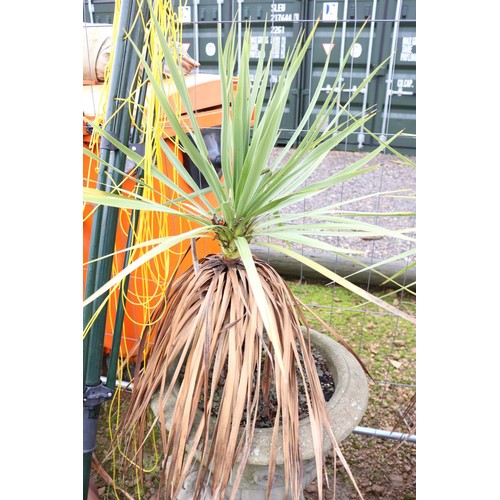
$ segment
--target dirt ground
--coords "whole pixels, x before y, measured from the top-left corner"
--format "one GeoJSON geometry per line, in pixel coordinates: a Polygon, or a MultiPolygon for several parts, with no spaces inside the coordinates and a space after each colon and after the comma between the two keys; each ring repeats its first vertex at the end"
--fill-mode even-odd
{"type": "MultiPolygon", "coordinates": [[[[341,448],[359,488],[365,500],[416,500],[416,442],[402,442],[398,440],[353,433],[341,443],[341,448]]],[[[414,394],[409,388],[389,388],[382,390],[372,391],[372,396],[366,413],[359,426],[396,432],[409,435],[416,435],[416,404],[410,402],[414,394]],[[404,421],[400,418],[404,415],[404,421]]],[[[360,498],[347,475],[345,470],[338,460],[335,469],[333,455],[326,458],[329,486],[323,481],[325,499],[349,500],[360,498]],[[333,484],[337,484],[334,497],[333,484]],[[334,481],[334,469],[338,475],[334,481]]],[[[314,500],[318,498],[316,480],[304,492],[304,500],[314,500]]]]}
{"type": "MultiPolygon", "coordinates": [[[[341,443],[341,448],[359,488],[365,500],[416,500],[416,443],[396,440],[353,433],[341,443]]],[[[406,424],[400,421],[401,408],[405,409],[413,394],[408,389],[400,389],[397,398],[399,402],[396,410],[396,405],[380,403],[386,398],[379,391],[375,391],[360,425],[377,429],[394,430],[401,433],[416,433],[415,428],[410,428],[416,419],[415,408],[407,415],[406,424]]],[[[326,468],[328,476],[328,483],[323,479],[324,496],[325,500],[351,500],[360,498],[347,475],[345,470],[338,460],[335,467],[333,455],[326,457],[326,468]]],[[[125,485],[128,495],[120,492],[116,493],[93,468],[91,476],[95,484],[99,500],[117,499],[140,499],[134,493],[134,488],[131,482],[125,485]]],[[[98,446],[96,454],[107,473],[111,475],[109,455],[107,459],[105,450],[109,451],[105,419],[102,420],[98,434],[98,446]]],[[[157,499],[157,475],[150,475],[145,478],[143,491],[140,498],[146,500],[157,499]]],[[[315,500],[319,498],[317,479],[304,490],[304,500],[315,500]]]]}
{"type": "MultiPolygon", "coordinates": [[[[399,442],[389,439],[353,434],[342,443],[343,454],[347,459],[358,486],[365,500],[416,500],[416,445],[412,443],[405,443],[397,449],[399,442]]],[[[323,481],[324,499],[350,500],[360,498],[346,474],[342,465],[337,462],[337,480],[333,480],[333,459],[330,455],[327,459],[329,475],[329,486],[323,481]],[[333,485],[336,484],[336,491],[334,496],[333,485]]],[[[304,500],[314,500],[318,498],[317,481],[314,481],[304,492],[304,500]]]]}
{"type": "MultiPolygon", "coordinates": [[[[407,443],[397,448],[399,442],[391,440],[368,436],[353,434],[345,440],[342,446],[343,452],[349,463],[353,474],[365,500],[416,500],[416,445],[412,443],[407,443]]],[[[333,474],[333,457],[329,456],[327,460],[329,486],[323,481],[324,499],[350,500],[360,498],[346,474],[342,465],[337,462],[337,477],[335,482],[333,474]],[[336,488],[334,497],[334,483],[336,488]]],[[[108,499],[117,498],[104,483],[101,478],[93,470],[93,476],[96,483],[100,499],[108,499]]],[[[152,500],[157,498],[157,490],[153,480],[146,479],[144,494],[141,498],[152,500]]],[[[319,499],[316,479],[304,490],[304,500],[314,500],[319,499]]],[[[124,495],[118,498],[128,498],[124,495]]]]}

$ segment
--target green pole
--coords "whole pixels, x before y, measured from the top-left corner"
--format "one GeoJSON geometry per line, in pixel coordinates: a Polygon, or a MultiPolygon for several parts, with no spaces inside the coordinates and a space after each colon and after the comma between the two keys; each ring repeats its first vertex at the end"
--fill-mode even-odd
{"type": "MultiPolygon", "coordinates": [[[[125,313],[125,308],[124,301],[118,301],[115,319],[115,328],[113,334],[113,338],[109,361],[107,380],[105,385],[109,388],[114,389],[116,382],[116,377],[118,365],[119,351],[123,328],[123,324],[125,313]]],[[[139,211],[133,211],[131,215],[131,221],[126,246],[128,248],[134,244],[134,238],[138,225],[140,215],[139,211]]],[[[120,287],[119,296],[127,293],[130,276],[128,274],[120,287]]],[[[123,267],[128,266],[130,255],[130,251],[125,251],[123,267]]],[[[140,180],[143,171],[140,167],[137,175],[140,180]]],[[[143,190],[141,185],[138,190],[138,194],[141,195],[143,190]]]]}
{"type": "MultiPolygon", "coordinates": [[[[113,334],[113,340],[109,360],[108,373],[106,383],[106,387],[113,389],[115,388],[119,354],[125,311],[124,301],[118,301],[115,319],[115,328],[113,334]]],[[[127,238],[126,248],[130,248],[134,243],[134,236],[137,230],[139,220],[140,212],[134,209],[131,214],[131,221],[127,238]]],[[[143,114],[144,107],[142,106],[145,102],[147,91],[147,86],[143,85],[140,90],[137,101],[140,105],[136,109],[135,123],[140,124],[143,118],[143,114]]],[[[139,150],[144,151],[143,134],[139,129],[134,128],[131,139],[131,144],[139,150]]],[[[127,293],[130,275],[127,275],[120,288],[119,297],[127,293]]],[[[125,251],[123,267],[128,266],[130,255],[130,251],[125,251]]],[[[136,174],[137,178],[137,182],[141,182],[143,175],[143,169],[139,167],[136,174]]],[[[137,191],[138,195],[142,195],[144,186],[140,183],[137,191]]],[[[146,61],[149,62],[149,52],[146,56],[146,61]]],[[[143,69],[143,78],[147,75],[143,69]]]]}
{"type": "MultiPolygon", "coordinates": [[[[89,485],[92,455],[95,446],[99,413],[101,405],[112,396],[113,391],[103,385],[100,381],[107,310],[105,305],[91,327],[83,344],[84,383],[83,406],[83,499],[87,498],[89,485]]],[[[110,93],[106,116],[109,121],[107,131],[124,144],[128,144],[130,139],[131,120],[128,109],[119,110],[117,114],[113,114],[119,103],[130,95],[137,82],[134,77],[139,61],[137,54],[126,38],[119,36],[115,48],[115,58],[111,74],[110,93]]],[[[93,217],[89,255],[89,260],[111,254],[114,249],[119,209],[99,206],[93,217]]],[[[114,149],[108,141],[101,140],[101,158],[119,170],[107,172],[105,166],[101,164],[98,179],[98,187],[103,190],[112,191],[114,183],[119,182],[125,167],[126,158],[121,152],[114,149]]],[[[135,0],[123,0],[119,21],[119,34],[130,32],[130,37],[138,47],[142,47],[144,39],[144,30],[141,23],[132,23],[141,8],[146,19],[149,12],[144,6],[143,2],[140,6],[135,0]]],[[[86,297],[102,286],[111,276],[112,258],[106,258],[91,264],[87,270],[86,297]]],[[[87,306],[84,310],[84,324],[85,326],[106,298],[102,297],[87,306]]]]}

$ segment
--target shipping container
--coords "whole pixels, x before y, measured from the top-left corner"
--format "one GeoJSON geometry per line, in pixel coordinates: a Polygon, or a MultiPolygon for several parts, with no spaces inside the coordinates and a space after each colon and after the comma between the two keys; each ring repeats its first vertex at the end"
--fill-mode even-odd
{"type": "MultiPolygon", "coordinates": [[[[182,20],[182,41],[184,50],[201,64],[196,73],[218,73],[218,29],[225,41],[232,26],[241,37],[246,24],[252,28],[256,64],[259,47],[264,43],[267,57],[272,59],[268,94],[280,75],[285,53],[297,38],[301,29],[310,30],[315,20],[320,20],[311,48],[298,74],[286,106],[279,143],[284,143],[296,128],[309,103],[311,93],[319,79],[326,57],[330,54],[328,78],[313,116],[328,94],[332,92],[340,93],[340,103],[332,113],[332,119],[340,123],[347,117],[337,117],[341,105],[346,105],[351,114],[362,116],[376,108],[377,114],[367,125],[370,130],[383,138],[389,138],[403,129],[404,133],[392,145],[412,154],[416,148],[416,0],[340,0],[335,2],[320,0],[291,0],[279,2],[272,0],[173,0],[173,5],[182,20]],[[363,80],[381,63],[381,68],[376,76],[354,99],[350,99],[363,80]],[[348,60],[344,70],[340,73],[341,61],[347,56],[348,60]],[[366,21],[365,26],[353,45],[355,37],[366,21]],[[339,80],[334,89],[333,84],[338,74],[339,80]],[[268,23],[264,39],[264,23],[268,23]]],[[[84,0],[84,21],[109,23],[113,20],[114,1],[84,0]]],[[[377,144],[376,140],[363,130],[359,130],[338,148],[361,150],[372,150],[377,144]]]]}
{"type": "MultiPolygon", "coordinates": [[[[331,116],[334,125],[344,123],[350,115],[342,111],[343,106],[351,115],[364,116],[375,106],[375,96],[370,83],[356,95],[355,95],[364,79],[370,74],[373,68],[373,44],[375,37],[375,26],[373,22],[369,22],[360,33],[361,28],[367,19],[373,19],[375,12],[375,5],[373,1],[362,1],[352,2],[347,0],[336,2],[318,1],[308,2],[307,19],[320,19],[313,42],[311,56],[305,63],[306,67],[303,87],[302,114],[308,106],[311,95],[317,86],[328,55],[330,56],[326,83],[323,88],[319,101],[316,107],[318,111],[329,93],[334,92],[339,95],[338,103],[332,111],[331,116]],[[347,57],[347,62],[343,68],[343,62],[347,57]]],[[[355,134],[351,134],[348,140],[349,144],[364,145],[364,135],[362,129],[355,134]]]]}
{"type": "MultiPolygon", "coordinates": [[[[331,83],[325,85],[318,107],[322,104],[328,92],[340,93],[340,104],[347,107],[350,113],[361,117],[375,109],[377,113],[367,126],[370,130],[385,139],[404,129],[405,134],[393,143],[397,148],[415,150],[416,104],[416,62],[415,1],[388,0],[382,2],[375,0],[346,0],[335,2],[318,0],[308,3],[307,18],[320,20],[313,44],[311,56],[305,63],[305,76],[303,81],[301,110],[302,114],[308,106],[311,92],[318,82],[328,51],[330,55],[328,81],[333,82],[339,76],[338,84],[333,88],[331,83]],[[383,65],[367,86],[350,102],[351,97],[365,78],[380,65],[383,65]],[[342,72],[340,65],[347,55],[348,61],[342,72]],[[362,27],[361,35],[355,39],[362,27]]],[[[350,136],[343,147],[347,149],[373,149],[377,144],[376,140],[362,129],[350,136]]],[[[341,106],[337,106],[331,118],[340,122],[346,118],[336,118],[341,106]]]]}
{"type": "MultiPolygon", "coordinates": [[[[303,26],[304,6],[303,0],[286,0],[279,3],[257,0],[233,0],[233,19],[237,21],[238,38],[241,38],[245,26],[249,26],[252,30],[251,37],[252,48],[250,74],[254,72],[256,67],[261,48],[264,47],[266,61],[270,61],[270,74],[266,99],[267,100],[282,71],[287,51],[291,49],[296,41],[303,26]]],[[[294,132],[299,120],[299,113],[301,100],[300,89],[303,68],[300,68],[294,80],[286,105],[284,117],[280,125],[281,132],[279,138],[279,143],[285,143],[294,132]]]]}
{"type": "Polygon", "coordinates": [[[384,69],[383,79],[379,79],[376,97],[379,111],[376,118],[376,126],[372,129],[384,139],[389,137],[400,130],[404,130],[406,135],[398,138],[395,144],[400,148],[415,150],[416,146],[415,134],[416,129],[416,1],[390,0],[383,3],[384,10],[379,13],[386,20],[383,25],[384,30],[380,37],[381,43],[379,61],[390,58],[384,69]]]}
{"type": "Polygon", "coordinates": [[[172,5],[182,21],[182,42],[184,51],[200,63],[200,72],[218,74],[218,32],[220,29],[222,39],[225,40],[230,29],[232,14],[232,6],[229,1],[211,0],[173,0],[172,5]]]}

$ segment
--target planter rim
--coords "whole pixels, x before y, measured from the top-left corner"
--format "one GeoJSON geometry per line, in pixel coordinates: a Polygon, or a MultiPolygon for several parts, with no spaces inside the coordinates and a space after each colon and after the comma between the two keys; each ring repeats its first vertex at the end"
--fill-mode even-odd
{"type": "MultiPolygon", "coordinates": [[[[362,419],[368,403],[368,383],[365,373],[357,360],[345,347],[329,336],[310,329],[311,342],[325,359],[335,383],[335,391],[332,397],[326,403],[330,424],[335,437],[339,443],[349,435],[362,419]]],[[[266,465],[269,461],[271,446],[272,429],[266,428],[256,428],[247,464],[260,465],[266,465]]],[[[299,437],[302,459],[307,460],[314,458],[314,450],[310,425],[310,417],[299,420],[299,437]]],[[[171,396],[164,407],[167,426],[173,416],[174,400],[171,396]]],[[[282,447],[279,441],[276,456],[276,465],[281,465],[284,461],[282,447]]],[[[328,452],[332,446],[328,435],[324,431],[323,448],[324,453],[328,452]]],[[[151,406],[156,416],[158,413],[158,402],[159,396],[157,392],[152,399],[151,406]]]]}

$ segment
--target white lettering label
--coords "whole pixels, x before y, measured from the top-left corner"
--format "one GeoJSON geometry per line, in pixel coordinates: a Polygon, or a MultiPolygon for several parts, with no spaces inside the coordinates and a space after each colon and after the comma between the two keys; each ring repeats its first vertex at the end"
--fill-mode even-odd
{"type": "Polygon", "coordinates": [[[179,9],[179,16],[183,24],[184,23],[190,23],[191,21],[191,6],[180,6],[179,9]]]}
{"type": "Polygon", "coordinates": [[[280,3],[276,4],[272,4],[271,7],[271,12],[285,12],[286,10],[286,4],[284,3],[280,3]]]}
{"type": "Polygon", "coordinates": [[[263,45],[272,44],[272,48],[270,56],[273,59],[284,59],[286,54],[286,36],[265,36],[267,37],[259,36],[252,36],[251,39],[250,54],[250,58],[258,58],[260,54],[261,46],[263,45]]]}
{"type": "Polygon", "coordinates": [[[398,79],[397,82],[397,87],[400,88],[413,88],[413,79],[398,79]]]}
{"type": "Polygon", "coordinates": [[[400,61],[407,62],[416,62],[416,52],[413,50],[416,45],[416,37],[409,36],[402,38],[402,47],[400,57],[400,61]]]}
{"type": "Polygon", "coordinates": [[[284,13],[286,14],[281,13],[277,13],[273,14],[272,12],[271,17],[271,21],[274,22],[290,22],[294,20],[295,19],[296,21],[296,14],[292,15],[291,13],[284,13]]]}
{"type": "Polygon", "coordinates": [[[362,47],[361,44],[357,43],[355,43],[352,48],[350,53],[351,57],[356,58],[357,58],[361,55],[362,51],[362,47]]]}
{"type": "Polygon", "coordinates": [[[214,56],[216,52],[216,47],[214,43],[212,42],[210,42],[206,44],[205,51],[208,56],[214,56]]]}
{"type": "Polygon", "coordinates": [[[325,21],[334,21],[338,20],[338,3],[336,2],[325,2],[323,5],[323,11],[322,20],[325,21]]]}
{"type": "Polygon", "coordinates": [[[250,51],[250,58],[258,58],[260,53],[262,43],[263,44],[267,44],[269,40],[267,36],[266,35],[265,40],[264,40],[262,36],[252,36],[251,38],[250,51]]]}

